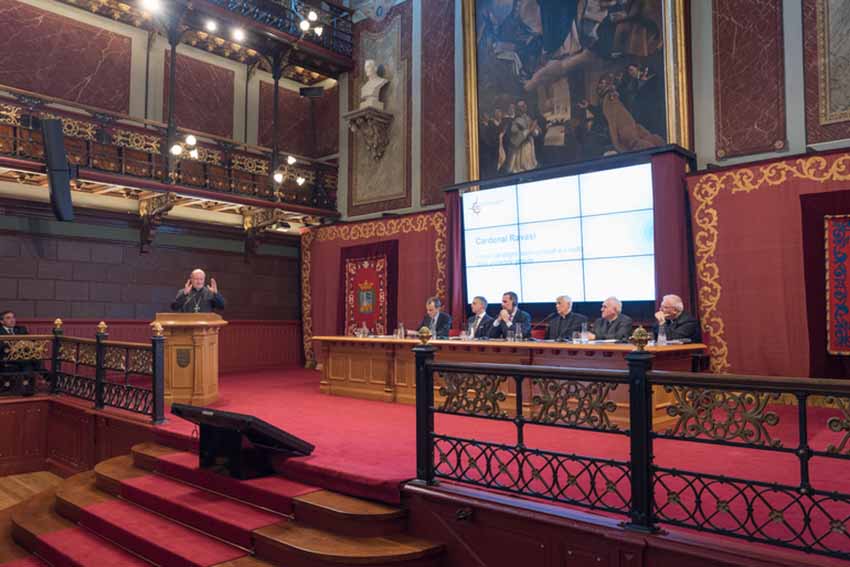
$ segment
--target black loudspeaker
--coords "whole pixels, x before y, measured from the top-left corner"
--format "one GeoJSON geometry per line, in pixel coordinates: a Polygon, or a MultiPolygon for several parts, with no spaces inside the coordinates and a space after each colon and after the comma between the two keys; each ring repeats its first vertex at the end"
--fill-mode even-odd
{"type": "Polygon", "coordinates": [[[172,413],[200,426],[200,440],[199,467],[239,479],[247,479],[270,475],[274,472],[271,461],[272,454],[281,454],[287,456],[305,456],[311,454],[314,449],[313,445],[274,426],[253,416],[176,403],[171,408],[172,413]]]}
{"type": "Polygon", "coordinates": [[[305,97],[318,98],[323,96],[324,88],[322,87],[303,87],[299,89],[300,96],[305,97]]]}
{"type": "Polygon", "coordinates": [[[74,221],[74,216],[70,186],[72,175],[72,169],[68,162],[65,151],[63,131],[61,119],[46,119],[41,121],[41,126],[49,187],[51,207],[57,220],[64,221],[74,221]]]}

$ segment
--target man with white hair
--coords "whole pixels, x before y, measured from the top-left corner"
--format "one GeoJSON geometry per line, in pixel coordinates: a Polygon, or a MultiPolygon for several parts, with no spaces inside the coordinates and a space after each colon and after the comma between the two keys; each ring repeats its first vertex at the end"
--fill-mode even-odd
{"type": "Polygon", "coordinates": [[[701,337],[698,321],[692,316],[684,312],[683,300],[678,296],[670,294],[663,297],[659,311],[655,313],[656,323],[653,330],[653,334],[657,338],[659,331],[663,329],[668,340],[688,340],[692,342],[699,342],[701,337]]]}
{"type": "Polygon", "coordinates": [[[587,324],[588,320],[586,316],[572,312],[572,299],[567,295],[561,295],[556,300],[556,308],[557,316],[550,322],[546,332],[545,339],[550,340],[571,340],[573,333],[582,331],[582,325],[587,324]]]}
{"type": "Polygon", "coordinates": [[[607,340],[626,341],[631,334],[632,330],[632,320],[629,316],[622,314],[622,303],[614,296],[608,298],[602,303],[601,312],[601,317],[594,322],[593,326],[593,330],[590,335],[590,340],[607,340]]]}
{"type": "Polygon", "coordinates": [[[217,284],[214,278],[210,279],[210,284],[205,286],[206,273],[200,269],[196,269],[191,272],[190,277],[185,284],[183,289],[179,290],[175,299],[171,306],[173,311],[188,313],[208,313],[216,309],[224,309],[225,303],[223,296],[218,291],[217,284]]]}

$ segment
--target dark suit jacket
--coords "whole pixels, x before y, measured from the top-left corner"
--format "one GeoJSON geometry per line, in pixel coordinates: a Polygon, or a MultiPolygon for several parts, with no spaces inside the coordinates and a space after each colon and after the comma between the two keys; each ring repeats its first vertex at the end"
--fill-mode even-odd
{"type": "MultiPolygon", "coordinates": [[[[675,319],[669,320],[664,324],[667,340],[676,340],[689,339],[693,342],[701,342],[701,334],[699,324],[696,318],[688,314],[683,312],[675,319]]],[[[660,326],[656,323],[653,328],[653,336],[657,339],[660,326]]]]}
{"type": "MultiPolygon", "coordinates": [[[[437,316],[436,331],[436,336],[433,338],[448,338],[452,319],[447,313],[439,312],[437,316]]],[[[417,329],[424,327],[430,327],[431,323],[431,318],[426,314],[417,329]]]]}
{"type": "Polygon", "coordinates": [[[594,323],[592,332],[598,340],[606,340],[615,339],[618,341],[626,341],[631,334],[632,330],[632,319],[628,316],[621,314],[613,321],[608,321],[602,318],[597,319],[594,323]]]}
{"type": "MultiPolygon", "coordinates": [[[[518,325],[522,330],[523,337],[527,338],[530,336],[531,324],[531,318],[530,314],[522,310],[518,309],[513,319],[511,329],[513,330],[518,325]]],[[[499,319],[494,319],[494,320],[489,333],[490,338],[507,338],[507,326],[501,323],[499,319]]]]}
{"type": "Polygon", "coordinates": [[[550,321],[546,333],[545,338],[549,340],[572,339],[573,332],[581,332],[582,324],[588,322],[588,317],[571,311],[566,317],[556,316],[550,321]]]}
{"type": "MultiPolygon", "coordinates": [[[[25,335],[29,333],[26,327],[21,325],[16,325],[13,329],[13,335],[25,335]]],[[[9,334],[4,327],[0,324],[0,335],[5,335],[9,334]]]]}
{"type": "MultiPolygon", "coordinates": [[[[482,315],[482,319],[477,329],[473,338],[478,338],[489,337],[490,332],[494,321],[494,318],[485,313],[482,315]]],[[[470,329],[470,331],[474,322],[475,315],[467,321],[470,329]]]]}

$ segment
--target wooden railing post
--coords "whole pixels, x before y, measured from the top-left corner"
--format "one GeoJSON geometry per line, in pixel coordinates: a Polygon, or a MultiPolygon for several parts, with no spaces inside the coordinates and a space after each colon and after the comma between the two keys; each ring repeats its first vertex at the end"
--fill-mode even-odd
{"type": "Polygon", "coordinates": [[[644,345],[638,344],[638,349],[626,355],[629,371],[629,410],[631,489],[630,521],[625,524],[627,528],[645,532],[657,531],[653,513],[654,495],[652,481],[653,447],[652,438],[652,389],[648,376],[654,356],[643,349],[644,345]]]}
{"type": "Polygon", "coordinates": [[[108,338],[107,325],[102,321],[97,325],[96,342],[95,397],[95,409],[104,409],[104,386],[106,370],[105,369],[105,342],[108,338]]]}
{"type": "Polygon", "coordinates": [[[433,485],[434,479],[434,444],[433,439],[434,425],[433,402],[434,398],[433,385],[433,374],[428,363],[433,361],[436,347],[426,344],[422,344],[412,349],[416,359],[416,441],[417,463],[417,479],[433,485]]]}
{"type": "Polygon", "coordinates": [[[159,425],[165,421],[164,414],[164,353],[165,339],[162,326],[159,322],[152,323],[153,335],[151,339],[152,347],[152,362],[153,380],[152,387],[153,401],[152,422],[159,425]]]}
{"type": "Polygon", "coordinates": [[[54,322],[52,351],[51,360],[50,385],[50,393],[56,393],[58,389],[59,374],[61,362],[60,360],[61,348],[61,340],[64,334],[62,319],[57,318],[54,322]]]}

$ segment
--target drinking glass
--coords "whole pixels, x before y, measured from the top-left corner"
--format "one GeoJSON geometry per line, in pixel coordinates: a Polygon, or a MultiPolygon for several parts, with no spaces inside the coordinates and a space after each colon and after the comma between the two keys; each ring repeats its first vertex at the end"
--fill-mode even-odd
{"type": "Polygon", "coordinates": [[[577,331],[572,333],[572,342],[575,344],[580,344],[581,342],[581,332],[577,331]]]}

